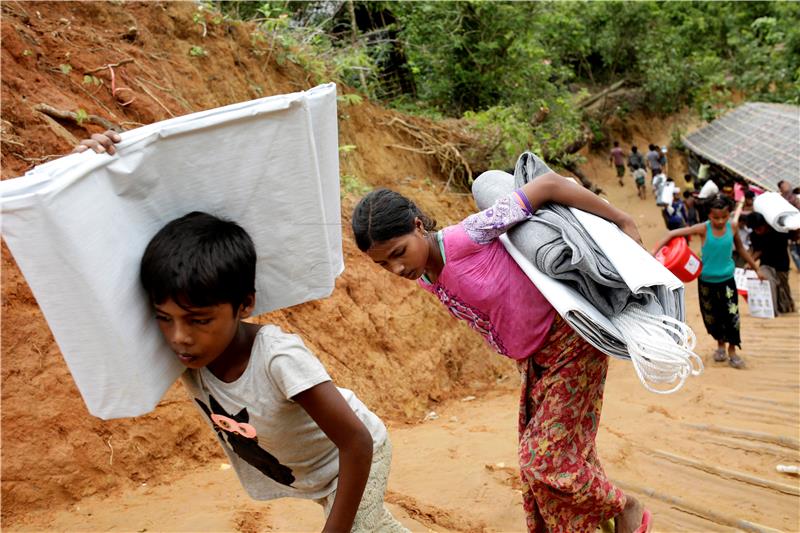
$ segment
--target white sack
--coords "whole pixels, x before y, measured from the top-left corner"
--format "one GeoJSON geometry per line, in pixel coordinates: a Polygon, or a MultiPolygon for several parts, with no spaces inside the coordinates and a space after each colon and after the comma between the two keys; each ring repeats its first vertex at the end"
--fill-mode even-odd
{"type": "Polygon", "coordinates": [[[793,230],[800,229],[800,212],[784,198],[781,194],[774,192],[766,192],[755,197],[754,202],[754,211],[762,214],[768,224],[778,232],[786,233],[793,230]]]}
{"type": "Polygon", "coordinates": [[[701,188],[697,196],[702,199],[707,198],[713,197],[719,193],[719,189],[715,182],[711,180],[707,180],[701,188]]]}
{"type": "Polygon", "coordinates": [[[114,156],[89,151],[68,156],[37,167],[21,178],[0,182],[0,205],[3,217],[3,235],[42,310],[91,414],[105,419],[140,415],[152,410],[183,369],[160,334],[139,281],[139,261],[147,243],[164,224],[193,210],[204,211],[236,221],[253,237],[258,255],[256,314],[328,296],[342,268],[336,101],[336,85],[326,84],[305,92],[269,97],[179,117],[125,132],[114,156]]]}
{"type": "Polygon", "coordinates": [[[656,200],[656,204],[659,206],[667,206],[672,204],[674,197],[673,198],[675,188],[674,183],[666,182],[659,188],[656,200]]]}

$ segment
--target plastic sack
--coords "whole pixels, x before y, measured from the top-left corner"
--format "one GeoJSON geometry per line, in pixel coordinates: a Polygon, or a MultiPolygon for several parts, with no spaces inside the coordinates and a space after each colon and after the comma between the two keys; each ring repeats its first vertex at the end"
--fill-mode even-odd
{"type": "Polygon", "coordinates": [[[104,419],[139,415],[152,410],[183,369],[160,334],[139,279],[139,261],[147,243],[166,222],[192,211],[205,211],[237,222],[252,236],[258,252],[256,314],[330,295],[342,267],[336,100],[336,85],[326,84],[305,92],[263,98],[166,120],[123,133],[115,156],[86,152],[70,155],[32,169],[25,177],[0,182],[3,235],[44,314],[90,413],[104,419]]]}

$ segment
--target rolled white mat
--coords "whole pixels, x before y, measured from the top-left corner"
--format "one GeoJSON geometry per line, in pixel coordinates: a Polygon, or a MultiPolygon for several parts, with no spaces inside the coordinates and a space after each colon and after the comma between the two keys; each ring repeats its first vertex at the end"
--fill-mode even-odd
{"type": "Polygon", "coordinates": [[[778,193],[774,192],[766,192],[756,197],[754,201],[754,211],[760,213],[765,219],[767,223],[777,231],[784,233],[794,230],[800,229],[800,212],[778,193]]]}

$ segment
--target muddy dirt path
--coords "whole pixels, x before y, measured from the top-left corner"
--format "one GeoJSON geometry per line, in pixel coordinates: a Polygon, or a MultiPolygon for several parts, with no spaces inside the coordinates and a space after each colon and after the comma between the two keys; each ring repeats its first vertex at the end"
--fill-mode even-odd
{"type": "MultiPolygon", "coordinates": [[[[703,376],[693,379],[677,394],[662,397],[645,391],[628,362],[611,361],[598,444],[607,473],[625,489],[639,496],[655,514],[655,531],[800,531],[800,485],[797,478],[776,472],[776,464],[800,464],[800,315],[796,313],[769,320],[749,318],[746,304],[742,302],[743,354],[749,367],[742,371],[711,362],[712,339],[705,334],[698,308],[695,282],[686,287],[688,321],[699,337],[698,351],[708,364],[703,376]]],[[[522,531],[524,523],[516,464],[516,430],[517,382],[511,364],[507,375],[489,394],[446,402],[436,409],[437,418],[410,425],[388,424],[395,451],[387,498],[391,511],[413,531],[522,531]]],[[[92,497],[74,506],[31,515],[8,531],[315,531],[323,524],[320,508],[312,502],[283,500],[261,504],[248,499],[230,469],[218,462],[178,474],[171,483],[136,488],[105,499],[92,497]]],[[[584,168],[607,190],[609,199],[636,216],[646,245],[652,244],[663,232],[663,222],[651,198],[639,202],[629,182],[620,189],[603,159],[594,156],[584,168]]],[[[800,302],[800,275],[793,269],[790,280],[796,302],[800,302]]]]}

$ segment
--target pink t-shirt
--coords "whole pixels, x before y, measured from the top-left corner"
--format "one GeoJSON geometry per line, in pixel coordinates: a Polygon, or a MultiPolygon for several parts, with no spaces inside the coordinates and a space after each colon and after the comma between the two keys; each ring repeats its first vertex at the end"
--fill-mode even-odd
{"type": "Polygon", "coordinates": [[[625,161],[624,158],[624,153],[620,147],[614,147],[611,151],[611,155],[613,158],[614,164],[618,166],[624,166],[625,161]]]}
{"type": "Polygon", "coordinates": [[[515,192],[497,201],[493,206],[470,216],[457,225],[446,227],[438,233],[445,263],[437,281],[431,284],[425,277],[418,281],[421,286],[438,297],[454,317],[465,321],[482,335],[496,352],[516,360],[527,358],[542,346],[555,317],[555,310],[511,257],[497,237],[528,217],[530,207],[522,192],[515,192]],[[520,201],[527,205],[527,209],[520,206],[520,201]]]}

